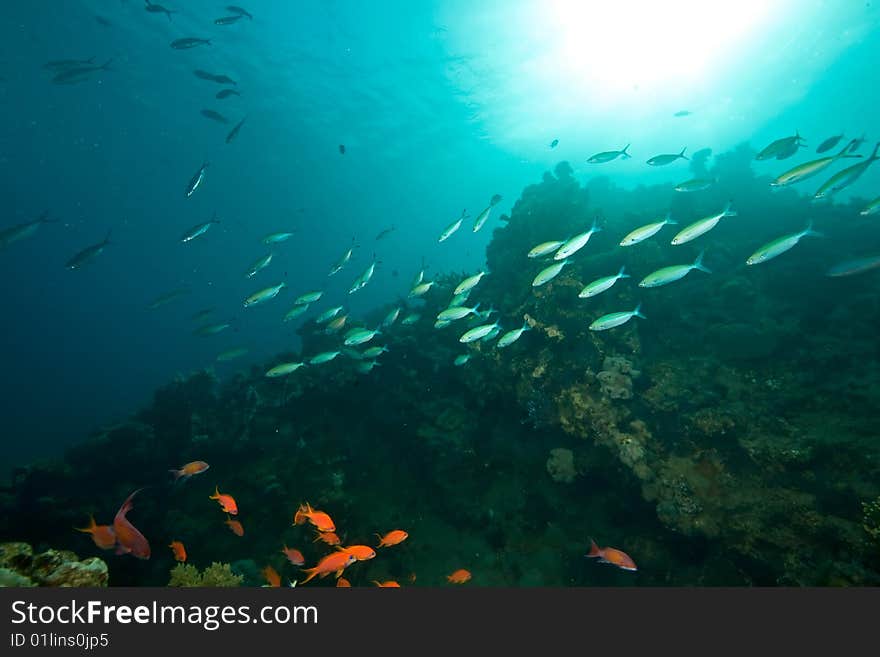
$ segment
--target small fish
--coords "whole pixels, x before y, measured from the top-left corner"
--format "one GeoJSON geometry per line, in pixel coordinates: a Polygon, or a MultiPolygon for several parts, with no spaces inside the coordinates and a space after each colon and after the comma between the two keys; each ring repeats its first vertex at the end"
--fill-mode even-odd
{"type": "Polygon", "coordinates": [[[592,558],[598,557],[600,563],[606,563],[614,565],[626,571],[637,571],[636,565],[630,556],[620,550],[611,547],[599,548],[595,542],[591,538],[591,544],[589,552],[584,556],[592,558]]]}
{"type": "Polygon", "coordinates": [[[103,241],[87,247],[83,249],[68,260],[64,267],[70,270],[78,269],[90,262],[104,251],[105,247],[110,244],[111,229],[103,241]]]}
{"type": "Polygon", "coordinates": [[[182,287],[161,295],[152,301],[148,306],[149,309],[153,310],[168,304],[172,301],[188,294],[192,291],[187,287],[182,287]]]}
{"type": "Polygon", "coordinates": [[[816,152],[820,154],[825,152],[835,147],[845,135],[839,133],[839,135],[833,136],[826,139],[817,147],[816,152]]]}
{"type": "Polygon", "coordinates": [[[212,324],[200,327],[194,330],[194,334],[199,335],[214,335],[220,332],[229,328],[231,324],[223,322],[221,323],[212,324]]]}
{"type": "Polygon", "coordinates": [[[587,163],[595,164],[596,163],[604,163],[612,161],[620,157],[624,159],[628,159],[631,157],[626,150],[631,146],[628,143],[623,149],[619,150],[606,151],[598,153],[588,158],[587,163]]]}
{"type": "Polygon", "coordinates": [[[338,351],[333,351],[323,352],[316,355],[309,360],[309,364],[313,365],[325,363],[331,361],[337,357],[341,352],[337,350],[338,351]]]}
{"type": "Polygon", "coordinates": [[[702,264],[704,252],[701,251],[693,264],[676,265],[665,267],[651,273],[640,281],[639,287],[648,288],[658,287],[664,285],[674,282],[683,278],[692,270],[698,270],[707,273],[712,272],[702,264]]]}
{"type": "Polygon", "coordinates": [[[341,544],[341,540],[335,532],[331,531],[321,532],[320,531],[316,533],[316,537],[312,542],[316,542],[320,541],[328,545],[333,546],[337,546],[341,544]]]}
{"type": "Polygon", "coordinates": [[[228,134],[225,140],[227,144],[232,142],[237,136],[241,128],[247,119],[247,116],[242,119],[236,124],[228,134]]]}
{"type": "Polygon", "coordinates": [[[470,296],[471,290],[467,290],[459,294],[455,294],[452,299],[448,306],[448,307],[452,307],[461,306],[465,304],[470,296]]]}
{"type": "Polygon", "coordinates": [[[647,318],[641,312],[641,304],[638,304],[636,308],[632,311],[627,311],[611,313],[604,315],[590,324],[589,329],[595,331],[610,329],[621,325],[627,322],[633,317],[647,318]]]}
{"type": "Polygon", "coordinates": [[[435,329],[441,329],[446,327],[447,326],[451,325],[452,321],[453,320],[445,320],[439,319],[435,321],[434,326],[435,329]]]}
{"type": "Polygon", "coordinates": [[[501,325],[496,325],[493,329],[489,331],[486,335],[481,338],[481,342],[489,342],[499,335],[501,329],[501,325]]]}
{"type": "Polygon", "coordinates": [[[216,501],[217,500],[223,512],[233,515],[238,515],[238,508],[235,500],[230,494],[221,494],[217,486],[215,484],[215,493],[208,498],[216,501]]]}
{"type": "Polygon", "coordinates": [[[632,231],[623,238],[619,244],[621,246],[630,246],[643,241],[651,237],[662,229],[666,225],[676,225],[678,222],[671,220],[670,216],[668,213],[666,217],[663,221],[648,224],[640,227],[632,231]]]}
{"type": "Polygon", "coordinates": [[[533,280],[532,285],[534,288],[545,284],[555,278],[560,273],[564,266],[573,262],[569,259],[567,259],[557,262],[547,267],[537,274],[533,280]]]}
{"type": "Polygon", "coordinates": [[[198,321],[206,318],[212,314],[216,310],[212,307],[208,308],[204,308],[197,311],[190,316],[190,320],[198,321]]]}
{"type": "Polygon", "coordinates": [[[218,362],[227,362],[236,359],[249,353],[249,348],[245,347],[237,347],[224,351],[217,355],[216,360],[218,362]]]}
{"type": "Polygon", "coordinates": [[[171,48],[176,49],[189,49],[201,45],[211,45],[211,39],[193,38],[181,38],[175,40],[170,43],[171,48]]]}
{"type": "Polygon", "coordinates": [[[695,178],[678,184],[674,187],[674,191],[682,193],[690,193],[707,189],[716,183],[718,179],[712,178],[695,178]]]}
{"type": "Polygon", "coordinates": [[[195,76],[205,80],[212,81],[221,84],[228,84],[237,85],[237,83],[226,75],[219,75],[210,73],[200,69],[195,69],[193,72],[195,76]]]}
{"type": "Polygon", "coordinates": [[[116,543],[116,536],[112,525],[97,525],[93,516],[90,516],[89,526],[83,528],[73,528],[77,531],[91,534],[94,544],[101,549],[107,550],[113,548],[116,543]]]}
{"type": "Polygon", "coordinates": [[[340,259],[331,269],[328,274],[328,276],[332,276],[339,272],[349,261],[351,259],[354,248],[356,248],[354,237],[352,241],[352,246],[346,251],[340,259]]]}
{"type": "Polygon", "coordinates": [[[294,525],[300,525],[307,521],[315,527],[320,532],[334,532],[336,529],[335,524],[331,518],[326,512],[313,509],[308,502],[300,505],[294,515],[294,525]]]}
{"type": "Polygon", "coordinates": [[[460,343],[468,343],[473,342],[482,338],[496,329],[500,329],[500,324],[498,322],[491,324],[483,324],[470,329],[459,338],[460,343]]]}
{"type": "Polygon", "coordinates": [[[259,291],[254,293],[245,299],[244,303],[244,307],[249,307],[263,303],[276,297],[283,288],[287,286],[286,282],[281,282],[279,284],[265,288],[259,291]]]}
{"type": "Polygon", "coordinates": [[[255,261],[245,274],[245,278],[251,278],[257,273],[268,265],[271,261],[273,257],[273,253],[269,253],[255,261]]]}
{"type": "Polygon", "coordinates": [[[783,155],[783,159],[793,153],[792,150],[796,151],[798,147],[802,145],[803,140],[800,136],[797,131],[795,135],[776,140],[763,149],[756,155],[755,159],[761,161],[773,158],[779,159],[779,154],[783,155]]]}
{"type": "Polygon", "coordinates": [[[866,137],[863,133],[862,137],[853,139],[850,143],[849,153],[854,153],[859,150],[866,140],[866,137]]]}
{"type": "Polygon", "coordinates": [[[302,553],[298,550],[294,548],[288,548],[285,543],[281,551],[286,557],[291,564],[298,566],[304,565],[305,559],[302,553]]]}
{"type": "Polygon", "coordinates": [[[558,144],[559,143],[559,139],[554,139],[550,142],[549,147],[550,149],[554,149],[558,144]]]}
{"type": "Polygon", "coordinates": [[[566,242],[565,241],[549,241],[537,245],[530,250],[527,255],[528,258],[539,258],[555,252],[566,242]]]}
{"type": "Polygon", "coordinates": [[[338,149],[340,155],[344,155],[346,152],[346,148],[344,144],[339,144],[338,149]]]}
{"type": "Polygon", "coordinates": [[[175,560],[179,562],[186,562],[187,556],[185,548],[183,543],[177,540],[172,540],[169,546],[172,550],[173,555],[175,560]]]}
{"type": "Polygon", "coordinates": [[[240,96],[242,95],[236,90],[227,88],[219,91],[215,94],[215,98],[220,99],[224,99],[233,95],[240,96]]]}
{"type": "Polygon", "coordinates": [[[818,174],[833,163],[840,158],[859,158],[863,156],[847,154],[852,142],[849,142],[838,154],[807,162],[792,168],[780,175],[770,183],[770,187],[781,187],[793,184],[804,180],[818,174]]]}
{"type": "Polygon", "coordinates": [[[357,561],[366,561],[375,558],[376,552],[372,547],[365,545],[353,545],[349,546],[338,546],[336,549],[341,552],[345,552],[354,555],[357,561]]]}
{"type": "Polygon", "coordinates": [[[309,575],[299,584],[305,584],[316,576],[325,577],[331,573],[335,573],[338,579],[346,567],[356,562],[356,557],[351,553],[337,551],[331,553],[320,559],[315,567],[302,570],[309,575]]]}
{"type": "Polygon", "coordinates": [[[185,193],[186,198],[190,197],[202,183],[204,179],[206,170],[210,164],[209,162],[204,162],[198,170],[193,176],[187,186],[185,193]]]}
{"type": "Polygon", "coordinates": [[[179,13],[175,10],[170,10],[160,5],[150,2],[150,0],[146,0],[145,11],[152,13],[164,13],[167,17],[170,22],[172,20],[171,15],[174,13],[179,13]]]}
{"type": "Polygon", "coordinates": [[[412,298],[422,296],[427,293],[436,282],[437,281],[429,281],[420,284],[411,289],[408,295],[408,298],[412,298]]]}
{"type": "Polygon", "coordinates": [[[472,574],[468,570],[464,569],[459,569],[446,576],[447,581],[451,583],[458,584],[462,584],[467,582],[472,578],[472,574]]]}
{"type": "Polygon", "coordinates": [[[455,366],[461,366],[467,363],[471,359],[471,354],[461,354],[456,357],[453,362],[455,366]]]}
{"type": "Polygon", "coordinates": [[[273,378],[284,376],[293,372],[306,365],[304,362],[288,362],[286,363],[282,363],[271,368],[265,374],[266,377],[273,378]]]}
{"type": "Polygon", "coordinates": [[[823,237],[823,234],[812,229],[812,221],[810,221],[804,230],[796,233],[783,236],[768,243],[756,250],[746,261],[747,265],[759,264],[778,256],[792,248],[805,236],[810,236],[823,237]]]}
{"type": "Polygon", "coordinates": [[[244,529],[242,524],[239,520],[233,519],[227,514],[227,518],[224,522],[234,534],[240,537],[244,535],[244,529]]]}
{"type": "Polygon", "coordinates": [[[362,355],[365,358],[369,359],[373,359],[378,358],[381,354],[386,353],[390,350],[386,347],[388,346],[377,346],[371,347],[365,350],[362,355]]]}
{"type": "Polygon", "coordinates": [[[366,286],[372,277],[374,272],[377,261],[374,259],[361,275],[354,282],[348,291],[349,294],[353,294],[366,286]]]}
{"type": "Polygon", "coordinates": [[[826,272],[826,276],[833,277],[842,277],[860,274],[875,269],[880,268],[880,255],[876,255],[863,258],[845,261],[833,266],[826,272]]]}
{"type": "Polygon", "coordinates": [[[455,288],[454,293],[456,295],[462,294],[473,289],[488,272],[481,270],[476,274],[466,278],[455,288]]]}
{"type": "Polygon", "coordinates": [[[378,587],[395,588],[400,588],[400,584],[394,580],[389,580],[383,581],[373,580],[370,582],[378,587]]]}
{"type": "Polygon", "coordinates": [[[320,314],[315,320],[316,323],[321,324],[329,321],[335,317],[343,310],[343,306],[337,306],[329,309],[320,314]]]}
{"type": "Polygon", "coordinates": [[[679,159],[690,160],[684,155],[686,148],[685,146],[678,154],[664,154],[653,156],[647,160],[647,164],[653,166],[662,166],[667,165],[679,159]]]}
{"type": "Polygon", "coordinates": [[[184,233],[180,239],[180,243],[186,243],[204,234],[215,224],[219,224],[221,222],[216,219],[216,212],[214,216],[211,220],[192,227],[184,233]]]}
{"type": "Polygon", "coordinates": [[[266,580],[269,587],[280,587],[281,583],[281,579],[279,573],[270,565],[265,566],[261,572],[263,576],[266,580]]]}
{"type": "Polygon", "coordinates": [[[405,530],[397,529],[390,531],[384,536],[377,533],[376,536],[378,536],[380,540],[377,547],[387,547],[396,545],[402,542],[408,538],[408,534],[405,530]]]}
{"type": "Polygon", "coordinates": [[[737,216],[737,212],[731,209],[732,202],[728,202],[723,210],[719,213],[699,220],[690,224],[675,235],[671,241],[671,245],[679,245],[690,241],[706,233],[717,225],[721,218],[737,216]]]}
{"type": "Polygon", "coordinates": [[[593,234],[603,231],[597,224],[597,219],[594,219],[592,226],[589,230],[573,237],[566,241],[554,254],[553,259],[558,261],[565,259],[577,252],[587,244],[593,234]]]}
{"type": "Polygon", "coordinates": [[[244,9],[238,6],[226,6],[225,9],[230,12],[236,14],[247,17],[251,20],[253,20],[253,16],[244,9]]]}
{"type": "Polygon", "coordinates": [[[681,110],[676,112],[672,115],[675,117],[682,117],[689,116],[693,114],[694,113],[688,110],[681,110]]]}
{"type": "Polygon", "coordinates": [[[471,314],[476,314],[481,303],[477,303],[476,305],[470,308],[462,306],[451,306],[440,312],[437,316],[437,320],[452,321],[462,319],[471,314]]]}
{"type": "Polygon", "coordinates": [[[410,313],[401,321],[402,325],[409,326],[414,325],[420,320],[421,316],[419,313],[410,313]]]}
{"type": "Polygon", "coordinates": [[[880,195],[867,204],[860,212],[860,215],[865,216],[869,216],[875,214],[880,211],[880,195]]]}
{"type": "Polygon", "coordinates": [[[214,121],[224,124],[228,124],[229,120],[225,117],[217,112],[213,110],[207,109],[200,110],[200,114],[205,117],[214,121]]]}
{"type": "Polygon", "coordinates": [[[328,323],[326,328],[324,331],[325,334],[332,334],[338,331],[343,328],[347,320],[348,316],[347,314],[335,318],[328,323]]]}
{"type": "Polygon", "coordinates": [[[294,234],[294,232],[277,232],[266,235],[262,240],[263,244],[269,245],[286,241],[291,238],[294,234]]]}
{"type": "Polygon", "coordinates": [[[52,79],[53,84],[72,84],[84,81],[95,73],[102,71],[109,71],[113,59],[111,58],[104,64],[100,66],[80,66],[65,68],[55,75],[52,79]]]}
{"type": "Polygon", "coordinates": [[[384,238],[394,231],[395,231],[397,226],[393,225],[387,228],[386,228],[381,231],[376,235],[375,240],[380,240],[384,238]]]}
{"type": "Polygon", "coordinates": [[[449,238],[453,234],[458,231],[462,224],[463,219],[467,217],[466,210],[467,209],[463,209],[462,213],[459,219],[458,219],[447,227],[441,234],[438,239],[438,242],[442,242],[449,238]]]}
{"type": "Polygon", "coordinates": [[[623,278],[630,278],[630,275],[625,273],[625,266],[621,266],[619,272],[615,275],[603,277],[596,280],[585,286],[577,296],[581,298],[589,298],[597,295],[609,289],[619,280],[623,278]]]}
{"type": "Polygon", "coordinates": [[[312,291],[301,295],[294,301],[295,305],[308,304],[312,303],[319,300],[322,297],[323,293],[322,291],[312,291]]]}
{"type": "Polygon", "coordinates": [[[472,232],[476,233],[481,229],[488,219],[493,205],[489,205],[479,213],[474,222],[472,232]]]}
{"type": "Polygon", "coordinates": [[[229,25],[235,23],[244,17],[241,15],[234,15],[230,16],[220,17],[214,20],[214,24],[220,26],[225,25],[229,25]]]}
{"type": "Polygon", "coordinates": [[[354,328],[347,333],[344,340],[344,344],[347,346],[353,346],[365,343],[371,340],[377,335],[381,333],[379,329],[371,330],[360,328],[354,328]]]}
{"type": "Polygon", "coordinates": [[[814,200],[828,198],[856,182],[864,173],[871,164],[879,159],[877,153],[880,148],[880,143],[878,141],[872,154],[865,160],[840,171],[833,176],[824,184],[820,187],[814,195],[814,200]]]}
{"type": "Polygon", "coordinates": [[[52,70],[62,70],[80,67],[86,67],[94,64],[95,56],[85,60],[70,59],[58,60],[54,60],[47,62],[44,66],[44,68],[52,70]]]}
{"type": "Polygon", "coordinates": [[[117,543],[116,554],[130,554],[140,559],[149,559],[151,552],[149,543],[142,533],[127,519],[127,513],[133,508],[132,499],[142,489],[137,489],[128,496],[114,517],[113,528],[117,543]]]}
{"type": "Polygon", "coordinates": [[[369,373],[375,367],[381,365],[376,360],[358,363],[357,368],[358,372],[363,373],[369,373]]]}
{"type": "Polygon", "coordinates": [[[183,482],[195,475],[202,474],[210,468],[209,464],[203,461],[194,461],[184,464],[181,468],[168,470],[174,475],[174,480],[183,482]]]}
{"type": "Polygon", "coordinates": [[[402,309],[398,306],[391,310],[385,317],[382,322],[381,326],[384,328],[389,327],[395,323],[399,316],[402,309]]]}
{"type": "Polygon", "coordinates": [[[504,348],[512,344],[519,339],[523,332],[532,329],[525,320],[521,328],[509,331],[503,335],[501,337],[496,345],[497,348],[504,348]]]}

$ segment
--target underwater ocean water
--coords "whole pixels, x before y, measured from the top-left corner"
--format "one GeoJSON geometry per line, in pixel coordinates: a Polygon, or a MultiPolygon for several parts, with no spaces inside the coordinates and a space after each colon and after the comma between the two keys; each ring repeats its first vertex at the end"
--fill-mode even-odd
{"type": "Polygon", "coordinates": [[[16,585],[597,586],[859,586],[880,585],[880,179],[876,65],[880,52],[880,7],[871,1],[614,2],[559,0],[384,2],[249,0],[241,7],[208,0],[65,0],[4,6],[0,67],[1,277],[4,305],[0,583],[16,585]]]}

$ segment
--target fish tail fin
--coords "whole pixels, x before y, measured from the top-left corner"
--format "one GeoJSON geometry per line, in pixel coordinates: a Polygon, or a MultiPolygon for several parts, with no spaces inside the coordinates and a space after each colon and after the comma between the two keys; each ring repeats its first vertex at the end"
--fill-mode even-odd
{"type": "Polygon", "coordinates": [[[713,273],[709,269],[702,264],[703,259],[705,251],[706,250],[702,250],[698,255],[694,263],[693,264],[693,268],[706,273],[713,273]]]}
{"type": "Polygon", "coordinates": [[[304,573],[308,573],[308,577],[307,577],[297,584],[304,584],[306,583],[316,576],[318,572],[318,567],[313,567],[315,568],[302,569],[304,573]]]}
{"type": "Polygon", "coordinates": [[[115,58],[111,57],[100,67],[103,70],[114,70],[112,69],[111,69],[111,65],[115,58]]]}
{"type": "Polygon", "coordinates": [[[601,553],[598,546],[592,537],[590,537],[590,548],[588,554],[584,556],[591,557],[600,557],[601,553]]]}
{"type": "Polygon", "coordinates": [[[382,536],[378,533],[374,533],[379,539],[379,545],[378,543],[377,547],[382,547],[384,543],[382,536]]]}
{"type": "Polygon", "coordinates": [[[218,485],[215,485],[215,492],[213,495],[209,496],[209,499],[219,499],[219,490],[218,485]]]}
{"type": "Polygon", "coordinates": [[[632,158],[631,157],[631,156],[627,151],[631,144],[627,144],[621,151],[621,155],[626,159],[632,158]]]}
{"type": "Polygon", "coordinates": [[[618,273],[617,278],[628,278],[632,277],[630,275],[625,273],[625,265],[622,265],[618,273]]]}
{"type": "Polygon", "coordinates": [[[679,156],[680,158],[688,160],[690,159],[684,155],[685,152],[687,147],[685,147],[680,151],[679,156]]]}
{"type": "Polygon", "coordinates": [[[177,482],[183,474],[183,470],[174,469],[170,469],[168,470],[174,477],[174,481],[177,482]]]}
{"type": "Polygon", "coordinates": [[[814,221],[810,220],[802,234],[802,236],[825,237],[827,236],[823,232],[813,230],[813,222],[814,221]]]}
{"type": "Polygon", "coordinates": [[[73,528],[77,531],[85,533],[93,533],[97,525],[93,515],[90,515],[88,527],[82,528],[73,528]]]}
{"type": "Polygon", "coordinates": [[[639,302],[633,313],[634,316],[639,317],[643,319],[647,319],[645,315],[641,312],[642,304],[643,303],[639,302]]]}
{"type": "Polygon", "coordinates": [[[726,217],[737,216],[737,211],[732,209],[732,200],[729,200],[726,205],[724,210],[722,214],[726,217]]]}

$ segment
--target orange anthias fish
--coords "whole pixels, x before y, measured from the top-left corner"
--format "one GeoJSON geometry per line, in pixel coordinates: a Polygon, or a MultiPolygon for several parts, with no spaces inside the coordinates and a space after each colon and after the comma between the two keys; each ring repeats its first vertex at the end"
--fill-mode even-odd
{"type": "Polygon", "coordinates": [[[328,514],[322,511],[314,510],[307,501],[304,505],[300,505],[294,516],[294,524],[298,525],[303,523],[307,520],[317,528],[321,532],[334,532],[336,528],[334,522],[328,514]]]}
{"type": "Polygon", "coordinates": [[[141,489],[137,489],[125,500],[114,518],[113,527],[117,542],[116,554],[130,554],[141,559],[149,559],[151,552],[148,541],[141,532],[128,521],[126,514],[133,508],[132,499],[141,489]]]}
{"type": "Polygon", "coordinates": [[[379,587],[383,587],[400,588],[400,584],[393,580],[389,580],[382,582],[377,581],[373,579],[372,583],[379,587]]]}
{"type": "Polygon", "coordinates": [[[202,473],[209,469],[209,464],[203,461],[194,461],[186,464],[179,469],[172,469],[168,471],[174,475],[175,481],[181,480],[185,481],[191,476],[202,473]]]}
{"type": "Polygon", "coordinates": [[[336,587],[351,587],[351,583],[345,578],[341,577],[337,580],[336,587]]]}
{"type": "Polygon", "coordinates": [[[294,548],[288,548],[285,544],[282,550],[282,554],[283,552],[291,564],[299,566],[304,565],[305,561],[303,554],[298,550],[294,548]]]}
{"type": "Polygon", "coordinates": [[[270,587],[280,587],[281,579],[279,574],[271,565],[267,565],[262,571],[263,576],[267,581],[270,587]]]}
{"type": "Polygon", "coordinates": [[[92,534],[92,539],[96,546],[102,549],[112,549],[116,543],[116,537],[112,526],[108,525],[97,525],[93,516],[90,516],[89,526],[85,528],[74,528],[78,531],[92,534]]]}
{"type": "Polygon", "coordinates": [[[468,570],[464,569],[458,569],[446,577],[448,582],[457,584],[461,584],[466,582],[470,580],[472,576],[468,570]]]}
{"type": "Polygon", "coordinates": [[[375,550],[369,546],[363,545],[353,545],[345,547],[337,546],[337,550],[354,555],[357,561],[362,561],[371,559],[376,556],[375,550]]]}
{"type": "Polygon", "coordinates": [[[408,533],[405,531],[396,529],[387,533],[384,537],[377,533],[376,535],[379,537],[380,541],[377,547],[383,547],[392,546],[400,543],[408,537],[408,533]]]}
{"type": "Polygon", "coordinates": [[[186,550],[183,543],[174,539],[169,545],[173,552],[175,559],[180,562],[185,562],[187,558],[186,550]]]}
{"type": "Polygon", "coordinates": [[[611,547],[599,548],[593,539],[591,539],[591,545],[589,553],[584,556],[591,557],[598,557],[601,563],[608,563],[628,571],[637,571],[637,566],[631,557],[622,551],[611,547]]]}
{"type": "Polygon", "coordinates": [[[232,496],[227,494],[220,494],[217,486],[215,486],[215,493],[208,498],[217,500],[224,512],[234,515],[237,515],[238,509],[236,502],[232,496]]]}
{"type": "Polygon", "coordinates": [[[333,546],[337,546],[341,544],[341,540],[336,533],[332,531],[322,532],[318,531],[316,537],[313,542],[322,541],[328,545],[333,546]]]}
{"type": "Polygon", "coordinates": [[[233,520],[228,514],[227,516],[227,520],[223,522],[230,528],[230,530],[238,536],[243,536],[244,532],[243,526],[241,522],[237,520],[233,520]]]}
{"type": "Polygon", "coordinates": [[[346,552],[337,551],[323,557],[314,568],[303,569],[303,572],[309,573],[308,577],[299,584],[304,584],[317,575],[323,578],[331,573],[335,573],[337,578],[340,577],[345,568],[356,561],[355,556],[346,552]]]}

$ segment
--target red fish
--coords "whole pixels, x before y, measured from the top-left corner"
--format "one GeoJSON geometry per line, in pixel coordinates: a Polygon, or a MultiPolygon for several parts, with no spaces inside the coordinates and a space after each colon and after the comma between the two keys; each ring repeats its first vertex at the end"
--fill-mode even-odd
{"type": "Polygon", "coordinates": [[[337,534],[331,531],[326,532],[317,532],[316,537],[313,542],[322,541],[328,545],[332,546],[336,546],[340,545],[341,541],[337,534]]]}
{"type": "Polygon", "coordinates": [[[243,536],[244,532],[243,526],[241,522],[237,520],[233,520],[227,513],[227,519],[225,523],[230,529],[234,533],[238,536],[243,536]]]}
{"type": "Polygon", "coordinates": [[[117,542],[116,554],[130,554],[141,559],[149,559],[151,552],[149,543],[142,533],[128,521],[126,515],[133,507],[131,499],[142,489],[137,489],[125,500],[114,518],[113,527],[117,542]]]}
{"type": "Polygon", "coordinates": [[[358,561],[362,561],[372,559],[377,555],[374,549],[366,545],[354,545],[346,547],[337,546],[337,550],[344,552],[347,552],[355,556],[358,561]]]}
{"type": "Polygon", "coordinates": [[[181,480],[185,481],[191,476],[205,472],[210,467],[209,464],[203,461],[194,461],[186,464],[179,469],[172,469],[168,471],[174,475],[175,481],[181,480]]]}
{"type": "Polygon", "coordinates": [[[334,532],[336,528],[334,522],[328,514],[322,511],[314,510],[307,501],[304,505],[300,505],[294,516],[294,524],[298,525],[303,523],[307,520],[317,528],[321,532],[334,532]]]}
{"type": "Polygon", "coordinates": [[[285,543],[282,552],[293,565],[301,566],[305,564],[305,559],[302,553],[298,550],[294,548],[288,548],[285,543]]]}
{"type": "Polygon", "coordinates": [[[345,568],[356,561],[356,557],[346,552],[334,552],[322,558],[315,567],[307,569],[303,569],[303,572],[309,573],[308,577],[299,584],[304,584],[317,575],[323,578],[334,572],[339,579],[345,568]]]}
{"type": "Polygon", "coordinates": [[[84,528],[74,528],[78,531],[85,533],[91,533],[92,539],[96,546],[102,549],[112,549],[116,543],[116,537],[112,526],[108,525],[97,525],[93,516],[90,516],[90,522],[88,527],[84,528]]]}
{"type": "Polygon", "coordinates": [[[393,580],[389,580],[382,582],[377,581],[373,579],[372,583],[379,587],[385,587],[400,588],[400,584],[393,580]]]}
{"type": "Polygon", "coordinates": [[[458,569],[446,577],[447,581],[451,583],[460,584],[467,582],[471,579],[471,574],[468,570],[464,569],[458,569]]]}
{"type": "Polygon", "coordinates": [[[169,545],[173,552],[175,559],[180,562],[185,562],[187,558],[186,550],[183,543],[174,539],[169,545]]]}
{"type": "Polygon", "coordinates": [[[215,493],[208,498],[217,500],[224,512],[234,515],[237,515],[238,511],[237,503],[231,495],[225,494],[220,494],[217,486],[215,486],[215,493]]]}
{"type": "Polygon", "coordinates": [[[387,533],[384,537],[379,534],[375,534],[379,537],[380,541],[377,547],[384,547],[396,545],[405,540],[408,536],[407,532],[399,529],[395,529],[387,533]]]}
{"type": "Polygon", "coordinates": [[[270,587],[280,587],[281,579],[279,574],[271,565],[267,565],[262,571],[263,576],[267,581],[270,587]]]}
{"type": "Polygon", "coordinates": [[[622,551],[611,547],[599,548],[593,539],[591,539],[591,545],[589,553],[584,556],[591,557],[598,557],[601,563],[608,563],[628,571],[637,571],[637,566],[631,557],[622,551]]]}

